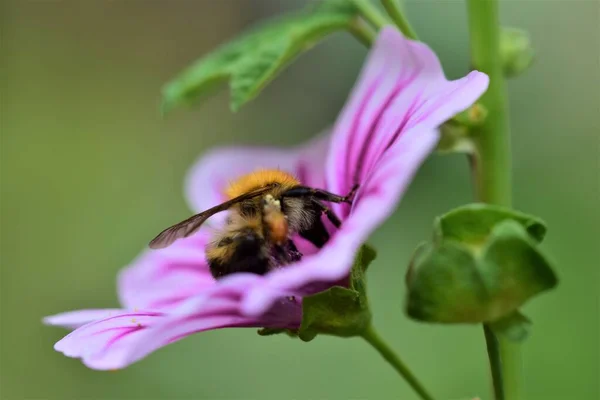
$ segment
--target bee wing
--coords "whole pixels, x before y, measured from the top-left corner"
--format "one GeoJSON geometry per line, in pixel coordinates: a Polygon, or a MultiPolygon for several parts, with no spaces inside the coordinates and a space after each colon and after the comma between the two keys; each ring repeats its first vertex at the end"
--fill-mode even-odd
{"type": "Polygon", "coordinates": [[[158,249],[167,247],[178,239],[186,237],[195,232],[208,218],[217,213],[228,209],[235,204],[262,194],[272,189],[273,185],[269,185],[249,192],[227,201],[193,216],[164,230],[159,234],[149,243],[149,247],[153,249],[158,249]]]}

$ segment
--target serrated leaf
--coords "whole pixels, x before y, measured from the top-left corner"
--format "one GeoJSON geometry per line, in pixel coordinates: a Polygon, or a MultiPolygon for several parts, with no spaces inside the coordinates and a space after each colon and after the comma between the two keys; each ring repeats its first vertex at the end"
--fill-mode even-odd
{"type": "Polygon", "coordinates": [[[489,324],[490,328],[498,335],[503,336],[509,340],[515,342],[520,342],[525,340],[528,336],[532,324],[530,320],[520,312],[516,311],[500,319],[489,324]]]}
{"type": "Polygon", "coordinates": [[[178,105],[198,100],[218,84],[230,80],[231,108],[235,111],[252,99],[296,57],[311,48],[326,36],[336,31],[346,29],[356,16],[356,10],[352,2],[337,0],[327,0],[295,15],[283,17],[258,26],[239,38],[221,47],[212,53],[198,60],[164,87],[162,109],[166,112],[178,105]]]}
{"type": "Polygon", "coordinates": [[[313,339],[319,334],[326,334],[344,337],[360,335],[369,324],[371,320],[371,316],[366,295],[366,282],[365,272],[369,264],[375,259],[376,254],[373,248],[367,245],[363,245],[357,254],[351,273],[349,287],[335,286],[314,295],[303,298],[303,316],[301,325],[298,331],[298,336],[304,341],[309,341],[313,339]]]}

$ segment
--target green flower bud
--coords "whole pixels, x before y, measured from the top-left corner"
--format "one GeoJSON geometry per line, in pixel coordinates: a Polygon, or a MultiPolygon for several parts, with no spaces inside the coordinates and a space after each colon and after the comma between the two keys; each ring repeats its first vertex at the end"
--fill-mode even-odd
{"type": "Polygon", "coordinates": [[[441,136],[435,151],[442,154],[449,153],[465,153],[469,154],[475,152],[475,145],[472,139],[471,134],[472,129],[481,126],[487,117],[488,113],[487,109],[478,102],[464,111],[456,115],[451,119],[444,123],[440,128],[441,136]]]}
{"type": "Polygon", "coordinates": [[[482,204],[470,204],[451,211],[436,220],[434,237],[431,242],[421,244],[415,252],[406,277],[408,290],[406,312],[412,318],[420,321],[442,323],[492,323],[492,327],[514,340],[520,340],[526,335],[529,321],[517,312],[518,308],[534,296],[556,286],[557,280],[548,260],[537,247],[547,232],[544,223],[536,217],[500,207],[482,204]]]}
{"type": "Polygon", "coordinates": [[[533,62],[535,53],[532,47],[529,34],[523,30],[515,28],[503,28],[501,32],[500,46],[500,50],[503,68],[505,76],[512,77],[519,75],[531,66],[533,62]]]}

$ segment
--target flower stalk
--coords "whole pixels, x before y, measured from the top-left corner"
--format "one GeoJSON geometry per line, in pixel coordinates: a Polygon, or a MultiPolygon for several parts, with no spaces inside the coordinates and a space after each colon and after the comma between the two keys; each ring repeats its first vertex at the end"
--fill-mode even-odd
{"type": "Polygon", "coordinates": [[[411,26],[409,22],[405,17],[398,0],[381,0],[382,3],[387,12],[397,26],[406,37],[413,40],[418,40],[417,36],[415,32],[411,26]]]}
{"type": "Polygon", "coordinates": [[[372,325],[369,325],[362,334],[362,338],[378,351],[383,358],[404,378],[418,395],[422,400],[433,400],[434,398],[430,395],[404,362],[403,362],[379,335],[372,325]]]}
{"type": "Polygon", "coordinates": [[[360,42],[368,48],[372,46],[376,38],[376,33],[365,21],[360,18],[355,18],[350,24],[348,28],[349,32],[360,42]]]}
{"type": "Polygon", "coordinates": [[[487,119],[474,132],[476,149],[475,162],[475,176],[476,196],[479,201],[509,207],[511,206],[511,175],[510,129],[509,127],[506,85],[500,52],[500,28],[498,10],[498,4],[496,0],[468,0],[468,11],[472,65],[478,70],[487,74],[490,79],[489,88],[479,101],[488,111],[487,119]]]}
{"type": "Polygon", "coordinates": [[[390,22],[386,16],[378,10],[378,8],[373,5],[370,0],[354,0],[354,4],[359,11],[362,16],[378,30],[385,26],[390,24],[390,22]]]}
{"type": "MultiPolygon", "coordinates": [[[[511,207],[511,158],[507,92],[500,51],[500,29],[498,0],[467,0],[472,66],[490,76],[490,84],[486,93],[481,97],[480,102],[489,112],[488,116],[481,126],[474,129],[475,154],[471,157],[477,201],[511,207]]],[[[487,325],[484,329],[492,373],[496,400],[519,400],[519,390],[521,359],[519,346],[508,342],[504,339],[495,335],[487,325]]]]}

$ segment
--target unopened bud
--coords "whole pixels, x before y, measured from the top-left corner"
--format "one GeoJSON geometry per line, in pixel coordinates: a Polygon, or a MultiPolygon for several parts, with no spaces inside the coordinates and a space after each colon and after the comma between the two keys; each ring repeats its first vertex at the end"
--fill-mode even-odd
{"type": "Polygon", "coordinates": [[[493,328],[515,341],[522,340],[526,335],[529,321],[518,312],[518,308],[535,296],[556,286],[557,279],[546,256],[542,253],[538,246],[546,231],[544,223],[538,218],[509,209],[485,204],[469,204],[453,210],[436,219],[433,239],[420,245],[413,255],[406,278],[407,292],[406,312],[410,318],[425,322],[448,323],[491,323],[493,328]]]}
{"type": "Polygon", "coordinates": [[[529,33],[523,30],[515,28],[503,28],[501,32],[500,47],[500,51],[504,73],[508,77],[513,77],[522,73],[529,68],[533,61],[535,53],[531,44],[529,33]]]}

